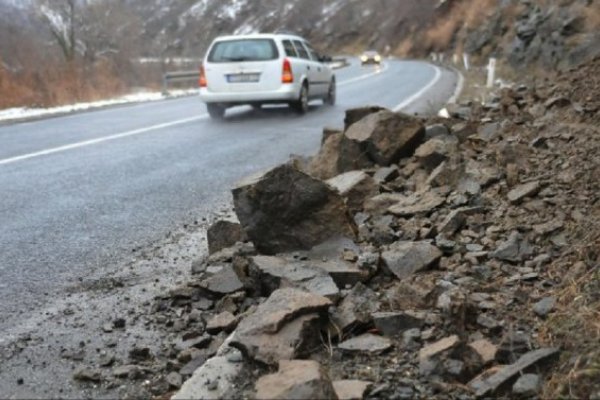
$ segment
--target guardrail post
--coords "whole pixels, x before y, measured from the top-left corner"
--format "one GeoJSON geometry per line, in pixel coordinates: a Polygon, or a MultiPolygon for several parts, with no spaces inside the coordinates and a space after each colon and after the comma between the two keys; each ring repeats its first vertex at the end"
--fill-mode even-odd
{"type": "Polygon", "coordinates": [[[492,88],[494,83],[495,79],[496,61],[497,62],[496,58],[490,58],[489,61],[487,68],[487,88],[492,88]]]}
{"type": "Polygon", "coordinates": [[[162,94],[165,96],[169,95],[168,94],[168,76],[166,73],[163,75],[162,90],[162,94]]]}

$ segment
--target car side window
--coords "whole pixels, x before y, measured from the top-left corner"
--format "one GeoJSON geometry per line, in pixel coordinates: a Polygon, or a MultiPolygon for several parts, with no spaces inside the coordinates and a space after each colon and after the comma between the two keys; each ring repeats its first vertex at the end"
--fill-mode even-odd
{"type": "Polygon", "coordinates": [[[307,42],[304,43],[307,49],[312,60],[317,61],[319,61],[319,57],[317,53],[311,45],[307,42]]]}
{"type": "Polygon", "coordinates": [[[308,52],[301,41],[295,40],[294,39],[293,43],[296,49],[298,54],[299,54],[300,58],[306,59],[310,59],[310,57],[308,52]]]}
{"type": "Polygon", "coordinates": [[[298,54],[294,46],[290,40],[283,40],[282,43],[283,46],[286,54],[289,57],[293,57],[297,58],[298,56],[298,54]]]}

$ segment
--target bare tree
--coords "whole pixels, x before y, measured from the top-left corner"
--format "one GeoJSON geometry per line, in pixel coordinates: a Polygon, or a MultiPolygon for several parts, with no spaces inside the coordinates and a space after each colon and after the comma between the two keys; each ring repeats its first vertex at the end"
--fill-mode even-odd
{"type": "Polygon", "coordinates": [[[49,30],[55,40],[61,49],[64,56],[67,61],[71,61],[76,57],[77,43],[77,39],[76,35],[78,22],[77,19],[79,6],[86,1],[70,0],[40,0],[40,16],[47,24],[49,30]]]}

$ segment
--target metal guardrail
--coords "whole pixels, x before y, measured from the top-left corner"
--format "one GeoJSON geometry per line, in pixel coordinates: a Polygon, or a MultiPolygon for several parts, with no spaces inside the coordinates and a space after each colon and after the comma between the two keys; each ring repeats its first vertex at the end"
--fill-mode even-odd
{"type": "MultiPolygon", "coordinates": [[[[199,70],[194,71],[176,71],[168,72],[163,75],[163,94],[168,96],[169,90],[169,83],[176,82],[199,81],[199,70]]],[[[334,58],[327,64],[338,65],[336,69],[342,68],[348,65],[347,58],[334,58]]]]}
{"type": "Polygon", "coordinates": [[[174,82],[185,82],[194,80],[197,81],[199,80],[199,69],[194,71],[178,71],[168,72],[163,75],[163,94],[168,94],[169,83],[174,82]]]}

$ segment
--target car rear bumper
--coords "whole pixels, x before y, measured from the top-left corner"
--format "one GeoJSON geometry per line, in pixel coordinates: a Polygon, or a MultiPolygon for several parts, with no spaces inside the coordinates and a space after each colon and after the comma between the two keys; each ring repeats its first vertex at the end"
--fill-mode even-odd
{"type": "Polygon", "coordinates": [[[296,88],[296,85],[285,85],[277,90],[269,91],[243,92],[214,92],[202,87],[200,91],[200,99],[206,103],[217,103],[238,104],[259,103],[263,102],[266,103],[287,102],[297,100],[299,93],[299,88],[296,88]]]}

